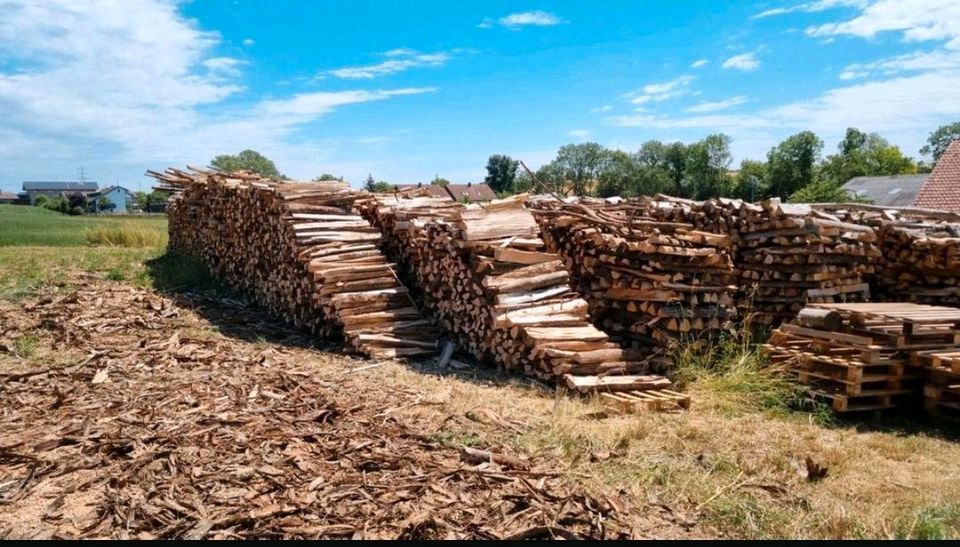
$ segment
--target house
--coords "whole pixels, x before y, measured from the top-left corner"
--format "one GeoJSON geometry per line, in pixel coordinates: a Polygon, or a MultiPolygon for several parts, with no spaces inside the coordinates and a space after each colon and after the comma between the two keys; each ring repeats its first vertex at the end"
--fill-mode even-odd
{"type": "Polygon", "coordinates": [[[421,191],[425,189],[430,192],[430,197],[437,198],[449,198],[449,195],[446,191],[443,186],[430,184],[419,183],[415,185],[404,185],[395,187],[396,191],[402,194],[407,194],[407,193],[420,195],[421,191]]]}
{"type": "Polygon", "coordinates": [[[132,193],[128,190],[120,186],[111,186],[88,194],[87,195],[91,208],[94,213],[126,214],[133,199],[132,193]],[[102,200],[106,200],[105,204],[101,205],[102,200]]]}
{"type": "Polygon", "coordinates": [[[50,198],[63,196],[74,193],[82,193],[87,194],[91,192],[96,192],[99,188],[98,183],[94,182],[56,181],[26,181],[21,184],[23,190],[19,195],[28,200],[31,205],[35,204],[37,196],[44,195],[50,198]]]}
{"type": "Polygon", "coordinates": [[[940,157],[914,202],[915,207],[953,212],[960,212],[960,140],[954,140],[940,157]]]}
{"type": "Polygon", "coordinates": [[[486,201],[490,201],[496,199],[496,195],[490,187],[484,183],[475,184],[471,183],[465,184],[449,184],[444,187],[450,196],[455,201],[467,201],[471,202],[486,201]]]}
{"type": "Polygon", "coordinates": [[[490,187],[486,183],[448,184],[443,186],[437,185],[418,183],[417,185],[408,185],[396,187],[396,191],[400,193],[415,193],[424,189],[429,190],[430,197],[437,198],[445,198],[454,201],[468,201],[472,202],[483,201],[488,201],[496,199],[496,195],[490,187]]]}
{"type": "Polygon", "coordinates": [[[19,198],[17,194],[10,193],[8,192],[4,192],[0,191],[0,204],[13,204],[17,202],[19,198]]]}
{"type": "Polygon", "coordinates": [[[852,195],[861,198],[866,198],[876,205],[894,207],[912,207],[918,193],[930,175],[926,174],[912,174],[908,175],[872,176],[861,176],[852,178],[842,186],[846,190],[852,195]]]}

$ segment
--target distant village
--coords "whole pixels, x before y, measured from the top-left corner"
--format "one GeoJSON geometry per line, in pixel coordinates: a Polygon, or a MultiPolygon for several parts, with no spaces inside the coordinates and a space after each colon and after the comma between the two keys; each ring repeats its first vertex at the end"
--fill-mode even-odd
{"type": "Polygon", "coordinates": [[[141,192],[132,192],[123,186],[115,185],[102,188],[96,181],[24,181],[20,193],[0,192],[0,204],[25,205],[42,206],[71,214],[115,214],[164,213],[167,194],[158,192],[147,193],[141,192]]]}

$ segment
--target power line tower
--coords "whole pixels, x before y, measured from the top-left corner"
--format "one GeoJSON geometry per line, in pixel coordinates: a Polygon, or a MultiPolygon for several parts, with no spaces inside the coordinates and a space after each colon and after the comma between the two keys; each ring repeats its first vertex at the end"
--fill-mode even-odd
{"type": "Polygon", "coordinates": [[[78,171],[79,179],[80,183],[86,183],[85,170],[82,164],[81,164],[78,171]]]}

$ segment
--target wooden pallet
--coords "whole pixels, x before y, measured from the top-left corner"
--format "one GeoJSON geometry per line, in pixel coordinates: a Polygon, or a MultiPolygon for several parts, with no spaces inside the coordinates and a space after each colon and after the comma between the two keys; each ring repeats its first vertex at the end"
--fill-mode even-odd
{"type": "Polygon", "coordinates": [[[684,409],[690,409],[691,399],[689,395],[680,393],[667,389],[653,389],[649,390],[609,393],[601,393],[601,401],[605,404],[621,410],[630,412],[645,411],[662,411],[684,409]]]}
{"type": "Polygon", "coordinates": [[[903,389],[904,369],[903,364],[873,365],[826,356],[806,354],[801,358],[797,373],[799,381],[812,386],[825,388],[852,396],[858,396],[865,392],[879,389],[894,390],[903,389]]]}
{"type": "Polygon", "coordinates": [[[924,405],[927,412],[935,416],[947,418],[960,419],[960,383],[955,384],[943,385],[927,384],[924,388],[924,405]]]}
{"type": "Polygon", "coordinates": [[[919,389],[899,389],[866,391],[854,396],[834,392],[812,389],[808,393],[814,399],[828,402],[834,411],[840,413],[864,411],[874,411],[890,409],[899,406],[910,396],[919,394],[919,389]]]}
{"type": "Polygon", "coordinates": [[[938,369],[951,372],[955,374],[960,374],[960,348],[945,348],[941,349],[913,352],[911,356],[914,363],[934,369],[938,369]]]}
{"type": "Polygon", "coordinates": [[[949,339],[955,344],[960,343],[960,309],[956,308],[909,303],[893,302],[895,303],[854,303],[810,304],[811,307],[838,311],[855,329],[874,334],[890,337],[897,341],[897,346],[937,343],[949,339]]]}

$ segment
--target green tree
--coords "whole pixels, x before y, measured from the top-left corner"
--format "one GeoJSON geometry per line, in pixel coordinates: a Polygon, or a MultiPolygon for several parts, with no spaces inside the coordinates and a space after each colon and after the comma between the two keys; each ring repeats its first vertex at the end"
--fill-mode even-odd
{"type": "Polygon", "coordinates": [[[725,195],[729,192],[729,183],[727,173],[732,157],[729,146],[732,140],[729,136],[722,134],[712,134],[700,141],[687,146],[687,156],[683,180],[686,186],[684,194],[689,197],[700,200],[725,195]]]}
{"type": "Polygon", "coordinates": [[[589,142],[580,144],[569,144],[562,147],[558,150],[557,156],[554,162],[563,173],[564,179],[572,184],[572,192],[576,195],[585,195],[589,188],[589,183],[598,179],[599,175],[605,168],[609,160],[609,155],[606,149],[597,143],[589,142]]]}
{"type": "Polygon", "coordinates": [[[274,162],[261,154],[253,150],[248,149],[242,151],[236,155],[217,155],[210,163],[211,166],[222,171],[249,171],[260,175],[266,178],[282,178],[274,162]]]}
{"type": "Polygon", "coordinates": [[[364,187],[367,191],[374,193],[390,193],[393,189],[393,185],[384,181],[375,181],[371,174],[368,174],[368,176],[365,180],[364,187]]]}
{"type": "Polygon", "coordinates": [[[633,195],[637,186],[636,182],[639,175],[639,166],[634,156],[620,150],[610,150],[604,168],[598,175],[597,194],[602,197],[633,195]]]}
{"type": "Polygon", "coordinates": [[[788,197],[801,188],[814,182],[816,173],[815,168],[819,160],[823,145],[822,140],[811,131],[804,131],[789,137],[770,150],[768,154],[767,185],[769,196],[788,197]]]}
{"type": "Polygon", "coordinates": [[[487,173],[485,181],[494,191],[498,193],[513,190],[514,184],[519,166],[519,162],[507,155],[495,154],[489,157],[486,167],[487,173]]]}
{"type": "Polygon", "coordinates": [[[43,194],[38,194],[35,199],[34,205],[40,207],[45,207],[49,203],[50,199],[47,195],[43,194]]]}
{"type": "Polygon", "coordinates": [[[513,184],[513,192],[517,193],[536,192],[535,184],[531,176],[524,170],[522,170],[517,175],[513,184]]]}
{"type": "Polygon", "coordinates": [[[960,121],[945,125],[938,128],[929,135],[927,142],[920,150],[921,155],[932,155],[934,163],[938,161],[949,145],[953,140],[960,139],[960,121]]]}
{"type": "Polygon", "coordinates": [[[640,148],[635,155],[638,165],[643,168],[661,168],[665,169],[667,165],[667,158],[668,146],[657,140],[648,140],[642,144],[640,148]]]}
{"type": "Polygon", "coordinates": [[[339,177],[335,175],[328,173],[323,173],[318,176],[313,178],[312,181],[317,182],[330,181],[334,181],[343,182],[344,178],[341,176],[339,177]]]}
{"type": "Polygon", "coordinates": [[[820,178],[829,181],[838,186],[844,184],[852,178],[858,176],[871,176],[905,174],[917,172],[917,167],[911,158],[904,156],[898,147],[892,145],[877,133],[866,134],[855,128],[848,128],[845,137],[838,145],[839,153],[826,158],[820,168],[820,178]]]}
{"type": "Polygon", "coordinates": [[[766,187],[767,179],[767,166],[765,162],[745,159],[741,162],[739,173],[736,178],[732,193],[734,197],[748,201],[757,201],[761,196],[766,195],[767,191],[766,187]]]}
{"type": "Polygon", "coordinates": [[[431,182],[432,185],[446,186],[450,184],[450,181],[437,175],[435,175],[435,177],[431,182]]]}
{"type": "Polygon", "coordinates": [[[683,195],[683,185],[688,155],[686,145],[678,141],[667,146],[664,154],[665,167],[669,177],[673,184],[672,194],[679,197],[683,195]]]}

